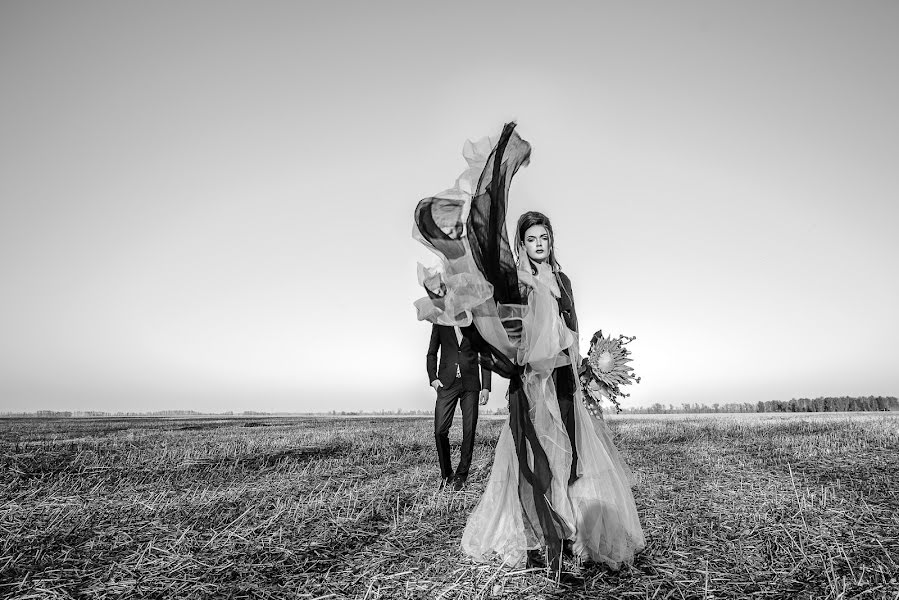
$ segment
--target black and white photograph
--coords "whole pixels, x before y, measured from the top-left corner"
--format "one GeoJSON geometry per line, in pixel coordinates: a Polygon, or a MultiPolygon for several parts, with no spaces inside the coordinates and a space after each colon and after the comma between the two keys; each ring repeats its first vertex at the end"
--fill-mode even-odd
{"type": "Polygon", "coordinates": [[[899,5],[889,0],[463,2],[263,0],[243,1],[0,0],[0,599],[292,599],[307,600],[716,599],[899,600],[899,5]]]}

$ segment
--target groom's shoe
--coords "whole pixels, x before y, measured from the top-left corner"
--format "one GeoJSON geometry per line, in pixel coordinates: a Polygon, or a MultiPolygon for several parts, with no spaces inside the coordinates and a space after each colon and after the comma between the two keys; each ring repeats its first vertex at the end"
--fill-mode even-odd
{"type": "Polygon", "coordinates": [[[455,476],[452,480],[452,486],[455,491],[461,491],[465,486],[468,477],[455,476]]]}
{"type": "Polygon", "coordinates": [[[438,487],[438,491],[441,491],[452,484],[453,480],[453,476],[446,477],[442,476],[438,487]]]}

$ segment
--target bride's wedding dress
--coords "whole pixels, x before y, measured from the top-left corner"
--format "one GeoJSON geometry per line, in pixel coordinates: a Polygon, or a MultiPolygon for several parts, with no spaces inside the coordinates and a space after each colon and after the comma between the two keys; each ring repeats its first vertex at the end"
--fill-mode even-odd
{"type": "Polygon", "coordinates": [[[533,264],[523,255],[520,270],[511,253],[504,224],[509,185],[516,170],[530,159],[530,146],[514,132],[514,124],[507,124],[496,144],[466,144],[465,153],[470,168],[450,191],[421,201],[416,210],[414,236],[441,257],[441,271],[419,270],[420,281],[428,291],[428,297],[415,302],[419,318],[438,323],[472,327],[471,335],[491,351],[494,371],[509,378],[510,415],[497,443],[491,474],[483,495],[469,518],[461,543],[462,549],[477,560],[486,560],[495,554],[512,567],[523,565],[529,549],[547,548],[551,557],[560,554],[562,540],[571,539],[574,554],[617,568],[633,561],[633,556],[646,545],[631,489],[631,475],[613,444],[605,422],[592,417],[584,405],[579,384],[574,386],[576,472],[571,478],[572,444],[561,416],[552,374],[557,368],[571,369],[576,383],[579,360],[577,333],[569,330],[559,312],[560,279],[548,264],[533,264]]]}

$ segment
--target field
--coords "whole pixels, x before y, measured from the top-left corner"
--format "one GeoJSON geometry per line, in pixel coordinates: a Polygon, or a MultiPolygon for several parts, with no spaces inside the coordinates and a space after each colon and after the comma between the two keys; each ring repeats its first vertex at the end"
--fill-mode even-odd
{"type": "MultiPolygon", "coordinates": [[[[632,567],[613,572],[597,565],[565,563],[583,582],[560,588],[539,569],[513,571],[494,563],[476,564],[460,554],[458,545],[465,522],[485,483],[502,420],[481,418],[469,487],[461,492],[439,491],[431,420],[419,418],[35,419],[0,419],[0,598],[523,598],[899,598],[899,413],[841,414],[815,415],[628,416],[609,419],[615,439],[638,479],[634,492],[649,545],[632,567]]],[[[457,422],[450,437],[457,454],[460,427],[457,422]]]]}

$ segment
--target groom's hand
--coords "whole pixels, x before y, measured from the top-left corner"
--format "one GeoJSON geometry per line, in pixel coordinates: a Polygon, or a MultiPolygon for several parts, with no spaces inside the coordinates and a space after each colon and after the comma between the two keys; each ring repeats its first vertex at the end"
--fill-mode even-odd
{"type": "Polygon", "coordinates": [[[442,382],[438,379],[433,380],[430,385],[434,388],[435,391],[438,391],[440,387],[444,387],[443,386],[442,382]]]}
{"type": "Polygon", "coordinates": [[[489,390],[485,389],[481,389],[479,393],[479,405],[486,405],[488,401],[489,397],[489,390]]]}

